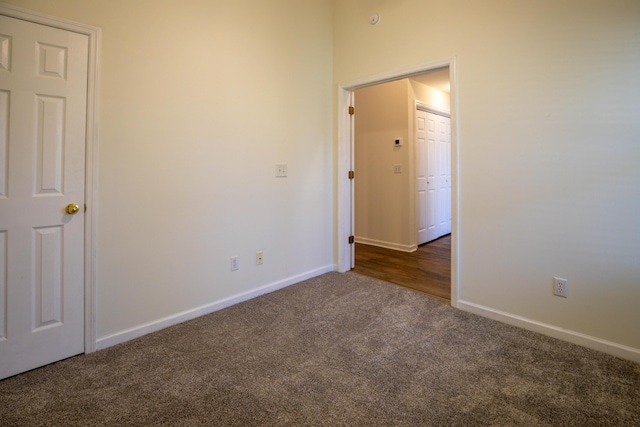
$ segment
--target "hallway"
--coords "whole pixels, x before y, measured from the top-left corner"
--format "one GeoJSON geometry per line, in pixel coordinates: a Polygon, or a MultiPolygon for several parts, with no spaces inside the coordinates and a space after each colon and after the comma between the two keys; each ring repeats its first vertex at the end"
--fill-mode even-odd
{"type": "Polygon", "coordinates": [[[417,251],[410,253],[356,243],[356,257],[355,268],[351,271],[364,275],[387,281],[405,287],[420,291],[444,302],[450,303],[451,293],[451,236],[450,234],[418,247],[417,251]]]}

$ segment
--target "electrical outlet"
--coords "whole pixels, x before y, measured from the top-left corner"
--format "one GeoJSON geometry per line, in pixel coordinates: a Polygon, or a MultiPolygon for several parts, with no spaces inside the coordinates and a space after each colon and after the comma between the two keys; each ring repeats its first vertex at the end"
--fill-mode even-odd
{"type": "Polygon", "coordinates": [[[394,174],[398,174],[402,173],[402,169],[401,165],[394,165],[394,174]]]}
{"type": "Polygon", "coordinates": [[[568,281],[569,280],[561,278],[555,277],[553,279],[553,293],[554,295],[566,298],[568,297],[568,281]]]}
{"type": "Polygon", "coordinates": [[[260,251],[256,252],[256,265],[262,265],[263,263],[263,251],[260,251]]]}
{"type": "Polygon", "coordinates": [[[239,257],[237,256],[233,256],[235,257],[231,257],[231,271],[234,271],[239,270],[239,257]]]}

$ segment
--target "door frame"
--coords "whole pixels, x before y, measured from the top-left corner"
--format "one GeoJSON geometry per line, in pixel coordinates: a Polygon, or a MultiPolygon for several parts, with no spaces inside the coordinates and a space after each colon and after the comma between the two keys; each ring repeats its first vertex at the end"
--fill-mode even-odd
{"type": "Polygon", "coordinates": [[[338,84],[338,119],[337,140],[338,158],[337,171],[338,175],[337,184],[338,196],[337,200],[338,218],[337,236],[338,258],[338,272],[350,271],[352,264],[352,249],[349,243],[349,236],[353,235],[353,220],[354,216],[353,203],[353,187],[348,175],[353,166],[353,141],[349,108],[351,104],[351,93],[357,89],[419,75],[440,68],[449,67],[449,74],[451,87],[450,94],[451,141],[452,147],[451,160],[452,186],[451,205],[452,221],[451,244],[451,305],[457,308],[459,297],[459,217],[458,213],[459,203],[459,162],[458,123],[457,58],[454,56],[404,69],[377,75],[346,83],[338,84]]]}
{"type": "Polygon", "coordinates": [[[85,353],[90,353],[96,350],[96,324],[95,320],[96,306],[96,279],[95,275],[96,253],[96,224],[97,210],[96,197],[97,191],[98,135],[99,124],[98,120],[99,92],[98,88],[100,63],[100,51],[101,29],[96,27],[5,4],[0,2],[0,14],[10,17],[88,36],[89,45],[86,117],[85,152],[85,203],[86,207],[84,237],[84,310],[85,314],[84,337],[84,347],[85,353]]]}

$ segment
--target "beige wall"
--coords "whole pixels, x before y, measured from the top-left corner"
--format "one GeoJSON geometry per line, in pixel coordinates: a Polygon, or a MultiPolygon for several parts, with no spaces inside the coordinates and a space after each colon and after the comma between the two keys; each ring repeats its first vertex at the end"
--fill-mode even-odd
{"type": "Polygon", "coordinates": [[[449,96],[445,93],[410,79],[404,79],[354,90],[356,112],[355,116],[355,151],[355,233],[356,241],[408,252],[416,249],[417,240],[415,193],[415,101],[417,100],[443,111],[450,111],[449,96]],[[398,138],[402,138],[402,146],[396,147],[392,142],[398,138]],[[400,165],[402,173],[398,174],[394,173],[395,165],[400,165]]]}
{"type": "Polygon", "coordinates": [[[109,0],[11,0],[7,3],[102,28],[101,88],[98,177],[97,260],[97,330],[99,339],[121,333],[246,292],[320,269],[333,268],[332,243],[333,214],[331,133],[332,97],[332,6],[328,0],[229,1],[225,0],[109,0]],[[288,179],[275,179],[275,164],[288,163],[288,179]],[[230,273],[230,256],[240,256],[240,271],[230,273]],[[264,250],[264,265],[255,267],[255,251],[264,250]]]}
{"type": "Polygon", "coordinates": [[[447,93],[433,88],[429,86],[416,81],[412,79],[409,79],[410,87],[410,93],[409,108],[413,110],[415,106],[414,101],[419,101],[436,111],[446,113],[450,113],[450,95],[447,93]]]}
{"type": "Polygon", "coordinates": [[[457,167],[458,205],[459,297],[466,308],[478,307],[486,313],[497,312],[611,343],[622,348],[640,349],[640,220],[640,73],[640,3],[634,0],[596,1],[509,1],[488,0],[480,2],[406,0],[401,2],[374,2],[366,0],[335,1],[334,41],[334,77],[338,85],[382,75],[455,56],[457,60],[457,112],[458,160],[457,167]],[[553,275],[569,279],[569,299],[551,296],[553,275]],[[381,14],[380,24],[371,27],[367,18],[372,11],[381,14]]]}

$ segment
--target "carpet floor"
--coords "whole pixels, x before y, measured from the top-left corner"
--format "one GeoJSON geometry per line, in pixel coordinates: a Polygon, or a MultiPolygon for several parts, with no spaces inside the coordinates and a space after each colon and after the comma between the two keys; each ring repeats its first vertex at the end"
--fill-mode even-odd
{"type": "Polygon", "coordinates": [[[426,295],[353,273],[329,273],[237,305],[92,354],[74,357],[0,382],[0,426],[114,426],[592,426],[640,426],[640,365],[454,309],[426,295]]]}

